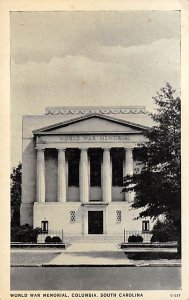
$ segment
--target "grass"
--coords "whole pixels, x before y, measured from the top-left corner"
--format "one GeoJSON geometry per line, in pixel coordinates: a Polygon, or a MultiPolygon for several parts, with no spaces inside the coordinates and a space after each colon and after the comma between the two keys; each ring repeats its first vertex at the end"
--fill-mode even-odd
{"type": "Polygon", "coordinates": [[[11,265],[31,265],[38,264],[40,265],[44,263],[48,263],[50,261],[58,255],[60,254],[58,253],[38,253],[30,252],[22,253],[16,253],[12,252],[11,255],[11,265]]]}
{"type": "Polygon", "coordinates": [[[128,259],[137,260],[160,260],[165,259],[167,260],[180,259],[180,257],[178,253],[166,253],[156,252],[154,253],[125,253],[128,259]]]}

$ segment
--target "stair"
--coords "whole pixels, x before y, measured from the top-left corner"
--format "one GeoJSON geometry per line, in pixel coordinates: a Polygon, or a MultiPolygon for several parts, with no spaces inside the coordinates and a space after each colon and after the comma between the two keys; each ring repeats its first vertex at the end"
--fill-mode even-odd
{"type": "Polygon", "coordinates": [[[78,235],[72,236],[73,235],[65,236],[64,237],[64,243],[119,243],[123,242],[123,236],[98,235],[93,234],[95,235],[85,235],[87,236],[82,235],[78,235]]]}

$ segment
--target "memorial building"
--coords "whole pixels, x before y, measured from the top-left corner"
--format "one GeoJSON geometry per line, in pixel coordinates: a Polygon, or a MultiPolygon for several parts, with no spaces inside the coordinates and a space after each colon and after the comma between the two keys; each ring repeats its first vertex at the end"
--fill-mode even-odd
{"type": "Polygon", "coordinates": [[[138,214],[137,210],[131,209],[131,204],[134,199],[134,192],[122,193],[123,183],[123,177],[140,171],[140,166],[134,160],[136,149],[145,142],[144,132],[152,123],[151,119],[147,113],[145,107],[134,106],[136,107],[52,107],[46,108],[45,115],[23,116],[22,145],[22,162],[23,170],[21,216],[21,224],[27,224],[47,230],[63,230],[66,236],[96,236],[100,235],[109,236],[121,236],[124,229],[132,231],[138,230],[149,231],[151,225],[149,220],[134,220],[138,214]]]}

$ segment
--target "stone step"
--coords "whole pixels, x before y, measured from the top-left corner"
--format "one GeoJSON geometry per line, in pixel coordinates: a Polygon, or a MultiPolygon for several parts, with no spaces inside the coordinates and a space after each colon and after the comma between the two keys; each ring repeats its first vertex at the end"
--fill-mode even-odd
{"type": "Polygon", "coordinates": [[[116,236],[98,235],[89,235],[85,236],[81,235],[83,236],[64,236],[64,242],[67,243],[91,243],[89,242],[94,243],[94,242],[97,243],[118,243],[123,242],[123,237],[121,236],[116,236]]]}

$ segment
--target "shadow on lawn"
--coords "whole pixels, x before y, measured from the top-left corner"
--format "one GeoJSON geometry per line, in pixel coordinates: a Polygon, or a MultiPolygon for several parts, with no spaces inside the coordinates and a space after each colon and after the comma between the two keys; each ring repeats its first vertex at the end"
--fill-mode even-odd
{"type": "Polygon", "coordinates": [[[90,251],[86,251],[84,252],[70,252],[71,255],[77,257],[81,257],[83,256],[93,258],[102,258],[113,259],[117,259],[121,258],[122,259],[124,258],[123,253],[119,252],[111,251],[98,251],[94,252],[90,251]]]}
{"type": "Polygon", "coordinates": [[[136,260],[158,260],[165,259],[169,260],[176,259],[180,259],[179,254],[177,253],[157,253],[159,252],[153,253],[125,253],[124,251],[125,256],[129,259],[136,260]]]}

